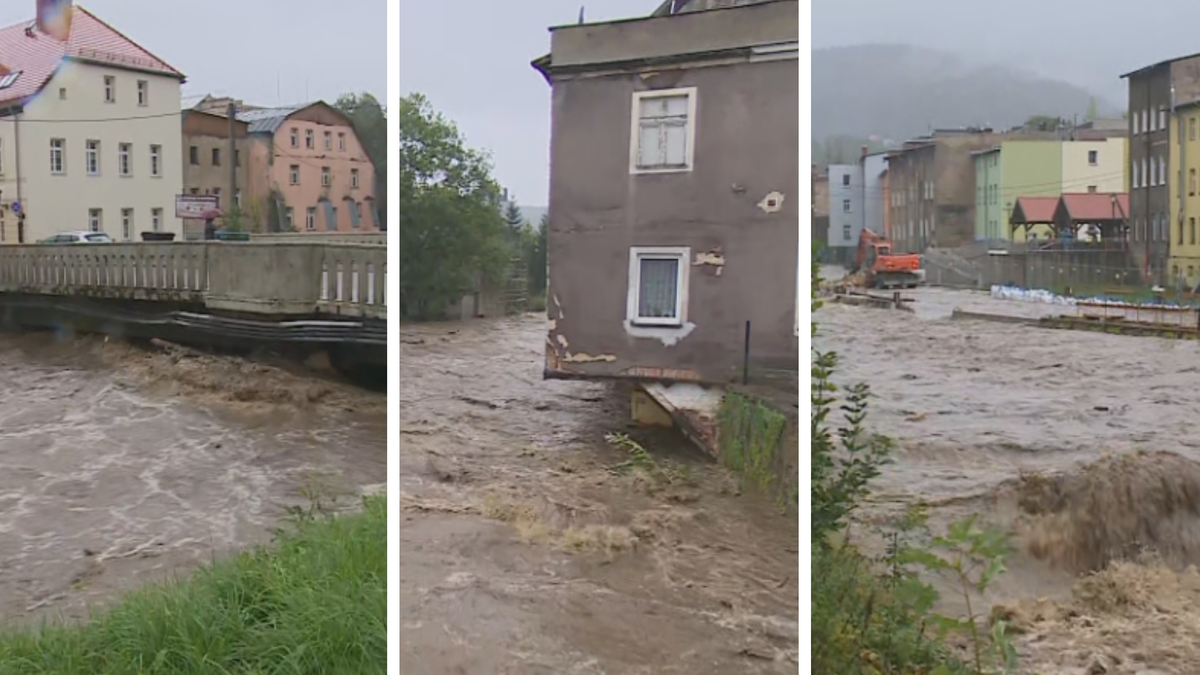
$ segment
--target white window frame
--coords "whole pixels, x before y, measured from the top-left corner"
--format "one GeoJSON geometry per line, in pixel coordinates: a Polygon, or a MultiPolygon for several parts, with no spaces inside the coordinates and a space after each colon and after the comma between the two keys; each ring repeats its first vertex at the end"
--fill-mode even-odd
{"type": "Polygon", "coordinates": [[[346,136],[345,132],[338,132],[338,151],[343,153],[346,149],[346,136]]]}
{"type": "Polygon", "coordinates": [[[1162,186],[1167,184],[1167,170],[1166,161],[1164,157],[1160,156],[1158,160],[1159,166],[1159,185],[1162,186]]]}
{"type": "Polygon", "coordinates": [[[289,185],[300,185],[300,168],[298,164],[294,165],[289,165],[289,185]]]}
{"type": "Polygon", "coordinates": [[[1140,132],[1139,127],[1140,115],[1139,111],[1134,110],[1132,114],[1131,135],[1138,135],[1140,132]]]}
{"type": "Polygon", "coordinates": [[[332,173],[331,168],[327,166],[323,166],[321,169],[321,183],[323,187],[327,187],[331,186],[332,182],[332,173]]]}
{"type": "Polygon", "coordinates": [[[150,147],[150,158],[151,176],[158,178],[162,177],[162,160],[161,145],[153,144],[150,147]]]}
{"type": "Polygon", "coordinates": [[[1088,162],[1089,166],[1098,166],[1098,150],[1088,150],[1088,162]]]}
{"type": "Polygon", "coordinates": [[[149,83],[148,80],[137,80],[137,91],[138,107],[146,107],[149,103],[149,92],[148,87],[149,83]]]}
{"type": "Polygon", "coordinates": [[[306,221],[305,226],[307,231],[312,231],[316,229],[316,207],[307,207],[306,212],[306,221]]]}
{"type": "Polygon", "coordinates": [[[686,325],[689,295],[688,283],[690,275],[690,247],[631,247],[627,297],[627,320],[630,325],[647,327],[676,328],[686,325]],[[643,258],[673,258],[678,260],[676,306],[675,317],[639,317],[640,283],[640,263],[643,258]]]}
{"type": "Polygon", "coordinates": [[[104,75],[104,102],[109,104],[116,103],[116,80],[115,76],[109,75],[104,75]]]}
{"type": "Polygon", "coordinates": [[[678,88],[635,92],[632,97],[630,135],[630,174],[657,174],[690,172],[694,170],[697,97],[698,91],[696,87],[678,88]],[[643,99],[687,96],[687,118],[685,138],[685,165],[680,167],[639,167],[638,162],[638,153],[640,137],[640,105],[643,99]]]}
{"type": "Polygon", "coordinates": [[[134,227],[134,210],[131,208],[121,208],[122,230],[123,239],[127,241],[132,240],[134,227]]]}
{"type": "Polygon", "coordinates": [[[312,150],[316,148],[315,141],[315,131],[312,129],[305,129],[305,149],[312,150]]]}
{"type": "Polygon", "coordinates": [[[90,208],[88,212],[88,226],[90,232],[103,232],[103,209],[97,208],[90,208]]]}
{"type": "Polygon", "coordinates": [[[53,175],[66,175],[66,140],[62,138],[50,138],[50,173],[53,175]],[[58,169],[55,168],[55,160],[56,156],[58,160],[58,169]]]}
{"type": "Polygon", "coordinates": [[[290,130],[290,143],[292,148],[299,148],[299,129],[293,126],[290,130]]]}
{"type": "Polygon", "coordinates": [[[118,143],[118,163],[119,175],[122,177],[133,177],[132,152],[132,143],[118,143]]]}
{"type": "Polygon", "coordinates": [[[351,188],[355,189],[359,188],[359,170],[356,168],[351,168],[351,188]]]}
{"type": "Polygon", "coordinates": [[[158,232],[162,231],[162,223],[163,209],[160,207],[155,207],[151,209],[152,229],[154,232],[158,232]]]}
{"type": "Polygon", "coordinates": [[[289,231],[295,231],[294,220],[294,208],[290,206],[285,207],[285,220],[287,227],[289,231]]]}
{"type": "Polygon", "coordinates": [[[332,151],[333,147],[333,135],[331,131],[323,131],[324,149],[327,151],[332,151]]]}
{"type": "Polygon", "coordinates": [[[96,139],[89,139],[85,141],[85,171],[88,176],[97,176],[101,175],[101,142],[96,139]]]}

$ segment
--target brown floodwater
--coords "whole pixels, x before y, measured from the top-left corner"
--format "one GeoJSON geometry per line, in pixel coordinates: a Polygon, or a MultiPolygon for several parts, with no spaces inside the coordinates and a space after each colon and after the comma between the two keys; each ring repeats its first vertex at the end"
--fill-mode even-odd
{"type": "Polygon", "coordinates": [[[797,522],[764,498],[741,493],[736,478],[709,462],[675,433],[650,433],[628,428],[628,393],[594,382],[542,381],[545,317],[401,327],[400,454],[400,553],[401,657],[406,675],[505,673],[515,675],[794,673],[797,659],[797,522]],[[605,442],[606,433],[628,432],[648,450],[669,480],[650,479],[619,467],[631,456],[605,442]]]}
{"type": "MultiPolygon", "coordinates": [[[[917,500],[929,504],[933,528],[976,512],[987,524],[1011,532],[1015,549],[1008,571],[989,591],[986,600],[1025,631],[1016,639],[1026,665],[1047,673],[1200,672],[1200,611],[1190,598],[1200,591],[1200,577],[1183,569],[1200,563],[1200,438],[1195,426],[1200,407],[1200,343],[949,319],[953,308],[1032,317],[1063,308],[993,299],[984,293],[928,288],[913,292],[915,313],[833,305],[818,310],[817,349],[837,349],[840,359],[838,383],[868,382],[873,393],[870,427],[897,440],[895,463],[886,468],[863,515],[863,536],[917,500]]],[[[944,606],[953,613],[963,607],[951,598],[944,606]]]]}
{"type": "Polygon", "coordinates": [[[386,395],[361,391],[318,373],[174,349],[145,350],[95,337],[62,339],[50,334],[0,335],[0,622],[10,625],[45,618],[83,619],[89,607],[109,603],[120,591],[150,581],[185,575],[203,563],[268,539],[286,508],[319,498],[333,506],[352,506],[360,493],[386,484],[386,395]]]}

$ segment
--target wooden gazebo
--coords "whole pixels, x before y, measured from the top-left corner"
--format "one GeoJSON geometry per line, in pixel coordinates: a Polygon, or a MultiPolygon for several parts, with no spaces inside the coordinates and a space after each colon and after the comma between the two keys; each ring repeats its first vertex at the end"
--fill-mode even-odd
{"type": "Polygon", "coordinates": [[[1013,207],[1009,220],[1011,232],[1014,233],[1020,228],[1025,239],[1028,239],[1030,229],[1037,225],[1044,225],[1053,228],[1054,224],[1054,215],[1060,201],[1059,197],[1026,196],[1017,198],[1013,207]]]}

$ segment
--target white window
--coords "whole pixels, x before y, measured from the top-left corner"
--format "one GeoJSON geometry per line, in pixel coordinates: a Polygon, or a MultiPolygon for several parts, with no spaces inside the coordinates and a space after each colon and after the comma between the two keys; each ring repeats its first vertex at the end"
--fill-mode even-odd
{"type": "Polygon", "coordinates": [[[0,175],[3,175],[5,162],[4,151],[3,139],[0,137],[0,175]]]}
{"type": "Polygon", "coordinates": [[[1167,175],[1166,162],[1165,158],[1160,156],[1158,160],[1159,166],[1159,185],[1166,185],[1167,181],[1167,175]]]}
{"type": "Polygon", "coordinates": [[[241,189],[236,189],[234,196],[234,202],[236,206],[241,207],[241,189]]]}
{"type": "Polygon", "coordinates": [[[849,186],[850,184],[850,178],[851,178],[849,174],[843,174],[842,177],[842,185],[845,186],[849,186]]]}
{"type": "Polygon", "coordinates": [[[847,199],[842,200],[843,212],[846,213],[850,213],[852,207],[851,200],[847,199]]]}
{"type": "Polygon", "coordinates": [[[315,149],[314,132],[312,129],[306,129],[305,132],[305,145],[306,149],[315,149]]]}
{"type": "Polygon", "coordinates": [[[1142,187],[1148,187],[1152,182],[1151,174],[1149,173],[1147,159],[1143,158],[1141,161],[1141,171],[1143,179],[1142,183],[1142,187]]]}
{"type": "Polygon", "coordinates": [[[331,185],[331,172],[330,167],[321,167],[321,180],[322,186],[327,187],[331,185]]]}
{"type": "Polygon", "coordinates": [[[1149,111],[1142,111],[1140,129],[1142,133],[1148,132],[1149,118],[1151,114],[1149,111]]]}
{"type": "Polygon", "coordinates": [[[137,80],[137,95],[138,105],[143,107],[148,105],[148,81],[144,80],[137,80]]]}
{"type": "Polygon", "coordinates": [[[1088,150],[1088,164],[1091,166],[1096,166],[1098,163],[1098,151],[1094,150],[1088,150]]]}
{"type": "Polygon", "coordinates": [[[346,140],[344,132],[338,132],[338,151],[346,151],[346,140]]]}
{"type": "Polygon", "coordinates": [[[843,224],[842,231],[842,237],[843,241],[848,242],[851,240],[852,232],[852,228],[851,224],[843,224]]]}
{"type": "Polygon", "coordinates": [[[151,209],[152,225],[152,229],[154,232],[158,232],[162,231],[162,224],[163,208],[156,207],[151,209]]]}
{"type": "Polygon", "coordinates": [[[122,230],[122,235],[124,240],[128,241],[133,238],[134,219],[133,208],[124,208],[121,210],[122,230]]]}
{"type": "Polygon", "coordinates": [[[332,142],[332,132],[326,130],[323,135],[324,139],[324,150],[332,150],[333,145],[332,142]]]}
{"type": "Polygon", "coordinates": [[[294,165],[289,166],[289,180],[291,185],[299,185],[300,181],[300,169],[299,165],[294,165]]]}
{"type": "Polygon", "coordinates": [[[1133,111],[1131,121],[1131,131],[1132,135],[1137,135],[1139,132],[1139,118],[1140,116],[1138,111],[1133,111]]]}
{"type": "Polygon", "coordinates": [[[111,76],[104,76],[104,99],[106,103],[115,103],[115,77],[111,76]]]}
{"type": "Polygon", "coordinates": [[[88,220],[89,230],[92,232],[102,232],[102,209],[93,208],[88,211],[88,220]]]}
{"type": "Polygon", "coordinates": [[[306,230],[315,230],[316,224],[316,207],[308,207],[306,211],[306,230]]]}
{"type": "Polygon", "coordinates": [[[118,148],[119,152],[119,172],[121,176],[128,177],[132,175],[132,165],[131,161],[132,145],[128,143],[121,143],[118,148]]]}
{"type": "Polygon", "coordinates": [[[87,140],[85,146],[85,166],[87,174],[91,176],[95,176],[100,175],[100,141],[96,140],[87,140]]]}
{"type": "Polygon", "coordinates": [[[356,168],[351,168],[351,188],[355,189],[359,187],[359,170],[356,168]]]}
{"type": "Polygon", "coordinates": [[[1160,130],[1167,130],[1167,111],[1165,106],[1160,106],[1158,113],[1158,126],[1160,130]]]}
{"type": "Polygon", "coordinates": [[[60,100],[67,100],[67,89],[64,87],[60,87],[58,91],[60,100]]]}
{"type": "Polygon", "coordinates": [[[294,211],[293,207],[286,207],[285,212],[285,221],[286,227],[288,231],[294,231],[294,211]]]}
{"type": "Polygon", "coordinates": [[[161,145],[150,145],[150,161],[151,175],[154,177],[161,177],[161,145]]]}
{"type": "Polygon", "coordinates": [[[1140,166],[1137,162],[1132,162],[1132,177],[1131,184],[1133,188],[1140,188],[1140,181],[1141,177],[1140,166]]]}
{"type": "Polygon", "coordinates": [[[696,88],[677,89],[634,93],[633,100],[631,143],[631,173],[690,171],[693,167],[694,155],[696,88]]]}
{"type": "Polygon", "coordinates": [[[293,127],[290,131],[290,143],[292,148],[299,148],[299,133],[297,128],[293,127]]]}
{"type": "Polygon", "coordinates": [[[1157,129],[1156,125],[1157,121],[1157,117],[1154,113],[1154,111],[1150,111],[1149,113],[1148,132],[1155,132],[1157,129]]]}
{"type": "Polygon", "coordinates": [[[52,174],[65,174],[65,140],[60,138],[54,138],[50,140],[50,169],[52,174]]]}
{"type": "Polygon", "coordinates": [[[627,301],[627,320],[633,325],[666,326],[683,326],[686,322],[690,249],[686,247],[657,247],[635,248],[630,251],[629,290],[627,301]]]}

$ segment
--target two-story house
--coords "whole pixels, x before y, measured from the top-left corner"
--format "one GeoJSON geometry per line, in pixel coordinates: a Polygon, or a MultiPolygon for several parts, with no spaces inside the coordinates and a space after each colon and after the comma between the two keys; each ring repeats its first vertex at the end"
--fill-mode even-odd
{"type": "Polygon", "coordinates": [[[279,229],[290,231],[380,231],[380,218],[375,199],[376,182],[374,165],[359,139],[349,118],[332,106],[319,102],[280,108],[257,108],[238,110],[237,119],[248,124],[246,191],[250,199],[274,202],[280,220],[279,229]]]}
{"type": "Polygon", "coordinates": [[[551,124],[549,222],[549,328],[545,377],[621,378],[722,383],[740,375],[747,347],[752,368],[796,370],[798,359],[798,262],[800,213],[811,208],[795,195],[801,175],[798,159],[798,1],[729,2],[673,0],[647,18],[553,27],[550,54],[533,62],[551,86],[551,124]]]}
{"type": "MultiPolygon", "coordinates": [[[[247,171],[243,165],[248,135],[248,123],[235,119],[231,125],[227,112],[218,106],[206,105],[214,99],[206,95],[195,102],[188,101],[181,110],[183,194],[196,196],[201,195],[216,196],[219,209],[226,211],[235,205],[239,208],[243,223],[252,231],[263,231],[269,209],[265,201],[244,199],[247,171]],[[230,202],[229,194],[231,175],[234,179],[234,193],[230,202]],[[233,158],[229,157],[231,132],[234,140],[233,158]]],[[[184,219],[185,236],[189,239],[203,238],[205,225],[202,220],[184,219]]]]}
{"type": "Polygon", "coordinates": [[[42,32],[33,21],[0,29],[0,243],[33,242],[61,231],[105,231],[117,240],[132,240],[145,231],[181,233],[181,225],[173,206],[181,188],[180,133],[179,125],[181,73],[86,10],[75,7],[65,41],[42,32]]]}

